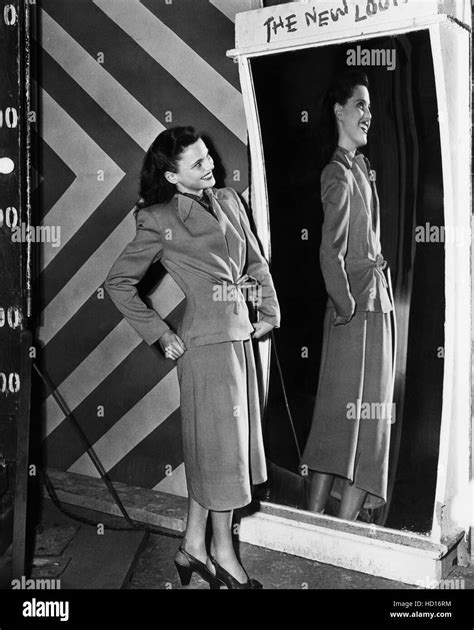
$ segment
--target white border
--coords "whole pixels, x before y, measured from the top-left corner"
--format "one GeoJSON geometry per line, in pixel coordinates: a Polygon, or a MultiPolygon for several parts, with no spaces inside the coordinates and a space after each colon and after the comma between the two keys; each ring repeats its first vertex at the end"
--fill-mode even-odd
{"type": "MultiPolygon", "coordinates": [[[[270,54],[378,37],[422,30],[429,30],[432,48],[440,115],[440,132],[444,184],[445,220],[456,219],[455,225],[466,223],[467,214],[462,208],[455,212],[453,190],[453,171],[452,160],[450,138],[450,113],[447,106],[446,77],[443,68],[444,59],[441,43],[441,29],[457,29],[462,37],[468,38],[467,32],[443,15],[411,19],[383,25],[361,32],[345,31],[324,36],[300,39],[294,42],[279,43],[230,50],[227,55],[238,59],[247,121],[249,128],[253,183],[255,194],[254,216],[258,233],[268,254],[270,250],[270,233],[267,186],[259,120],[250,66],[250,58],[270,54]]],[[[470,351],[470,311],[469,294],[463,298],[459,293],[461,287],[469,286],[470,260],[470,250],[468,246],[456,252],[453,244],[446,244],[446,283],[445,357],[442,413],[436,494],[430,540],[438,542],[457,535],[468,527],[468,523],[458,523],[449,516],[449,501],[461,492],[461,501],[470,499],[466,494],[468,475],[460,488],[448,487],[448,468],[457,463],[448,457],[450,452],[460,452],[460,460],[467,463],[469,459],[469,431],[464,435],[457,433],[456,444],[450,442],[452,423],[458,421],[456,411],[466,414],[466,400],[470,401],[470,381],[466,386],[463,379],[457,380],[455,365],[466,366],[466,354],[470,351]],[[456,309],[463,308],[467,302],[466,312],[456,317],[456,309]],[[455,404],[461,395],[461,405],[455,404]],[[462,275],[460,283],[458,274],[462,275]]],[[[467,189],[470,189],[470,155],[467,155],[466,168],[461,168],[467,189]]],[[[427,538],[421,534],[413,534],[413,538],[421,541],[427,538]]],[[[370,535],[370,526],[362,523],[360,525],[370,535]]],[[[320,516],[327,525],[331,523],[330,517],[320,516]]],[[[468,116],[466,135],[470,135],[470,121],[468,116]]],[[[277,504],[263,503],[269,507],[283,508],[277,504]]],[[[465,159],[465,149],[459,159],[465,159]]],[[[464,479],[462,472],[457,478],[464,479]]]]}

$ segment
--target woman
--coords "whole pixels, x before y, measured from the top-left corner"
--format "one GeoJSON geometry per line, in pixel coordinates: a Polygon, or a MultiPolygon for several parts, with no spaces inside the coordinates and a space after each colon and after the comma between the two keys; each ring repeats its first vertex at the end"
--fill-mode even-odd
{"type": "Polygon", "coordinates": [[[231,533],[233,509],[245,506],[251,501],[251,484],[263,483],[267,478],[260,419],[255,365],[250,336],[258,340],[279,324],[279,307],[267,263],[261,254],[238,196],[232,188],[214,189],[213,161],[204,142],[191,127],[175,127],[162,132],[155,140],[146,154],[141,174],[140,206],[136,211],[137,234],[117,259],[108,275],[104,286],[119,310],[149,345],[158,342],[166,357],[176,361],[180,391],[184,459],[188,492],[188,514],[185,538],[174,559],[182,584],[188,584],[194,571],[215,587],[224,584],[229,588],[262,588],[256,580],[249,580],[234,551],[231,533]],[[159,260],[187,297],[184,315],[176,333],[138,297],[136,285],[152,263],[159,260]],[[243,293],[249,287],[255,291],[259,321],[251,325],[243,293]],[[211,556],[206,553],[205,534],[209,511],[212,523],[211,556]]]}
{"type": "Polygon", "coordinates": [[[322,355],[318,388],[311,429],[301,462],[303,471],[310,474],[309,510],[323,512],[331,492],[340,499],[339,517],[354,521],[362,507],[376,507],[386,502],[388,462],[393,388],[391,311],[393,306],[383,269],[387,266],[381,254],[379,202],[375,186],[375,173],[358,148],[365,145],[372,118],[367,77],[361,72],[351,69],[336,79],[326,98],[330,136],[332,131],[331,159],[321,173],[321,195],[324,214],[320,252],[321,269],[329,298],[325,316],[322,355]]]}

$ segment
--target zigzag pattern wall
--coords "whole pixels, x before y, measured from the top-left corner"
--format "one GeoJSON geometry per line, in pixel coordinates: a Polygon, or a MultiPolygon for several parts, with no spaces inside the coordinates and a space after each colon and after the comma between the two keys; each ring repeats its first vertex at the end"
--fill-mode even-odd
{"type": "MultiPolygon", "coordinates": [[[[227,174],[226,183],[242,193],[248,188],[246,128],[237,67],[224,53],[234,46],[234,12],[259,6],[252,0],[44,0],[38,10],[38,61],[34,80],[37,88],[39,123],[35,140],[38,147],[38,223],[56,229],[61,241],[42,244],[36,287],[36,304],[41,317],[37,333],[44,368],[72,411],[112,479],[134,485],[185,494],[181,444],[178,386],[174,364],[146,345],[121,316],[100,287],[112,263],[136,231],[131,211],[137,196],[138,176],[145,151],[159,132],[172,125],[191,124],[211,138],[219,153],[227,174]]],[[[71,420],[66,419],[50,392],[45,392],[40,411],[47,466],[98,477],[71,420]]],[[[169,323],[176,322],[177,308],[181,299],[166,276],[159,289],[159,298],[169,314],[169,323]]]]}

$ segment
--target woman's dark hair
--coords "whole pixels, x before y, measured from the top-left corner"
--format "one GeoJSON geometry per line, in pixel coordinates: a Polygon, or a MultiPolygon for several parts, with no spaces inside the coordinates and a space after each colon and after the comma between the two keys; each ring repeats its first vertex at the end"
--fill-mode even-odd
{"type": "Polygon", "coordinates": [[[192,126],[174,127],[161,132],[153,142],[146,153],[143,163],[140,176],[140,188],[139,192],[140,198],[135,207],[135,213],[139,208],[158,203],[165,203],[171,200],[176,191],[175,185],[168,182],[164,176],[166,171],[176,172],[178,162],[181,155],[186,148],[196,142],[200,137],[192,126]]]}
{"type": "Polygon", "coordinates": [[[338,144],[338,129],[335,116],[334,109],[335,104],[345,105],[352,95],[355,88],[360,85],[369,88],[369,82],[366,74],[362,71],[355,69],[349,69],[336,76],[331,84],[322,102],[322,112],[320,122],[320,147],[321,145],[320,166],[323,167],[331,159],[332,155],[338,144]]]}

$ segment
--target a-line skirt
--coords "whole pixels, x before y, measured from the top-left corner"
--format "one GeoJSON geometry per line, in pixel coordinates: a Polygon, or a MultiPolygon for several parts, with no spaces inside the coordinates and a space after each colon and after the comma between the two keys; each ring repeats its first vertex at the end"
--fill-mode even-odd
{"type": "Polygon", "coordinates": [[[177,361],[181,408],[183,451],[188,493],[194,500],[207,509],[221,511],[242,507],[251,502],[251,486],[267,481],[267,473],[264,453],[256,370],[251,339],[240,341],[231,341],[189,348],[177,361]]]}
{"type": "Polygon", "coordinates": [[[311,428],[301,461],[303,475],[309,469],[324,473],[338,475],[331,494],[340,499],[344,480],[369,493],[363,507],[374,508],[383,505],[387,497],[388,465],[391,425],[395,420],[393,400],[392,313],[357,311],[348,324],[336,326],[332,324],[334,308],[328,308],[325,315],[323,345],[319,381],[311,428]]]}

